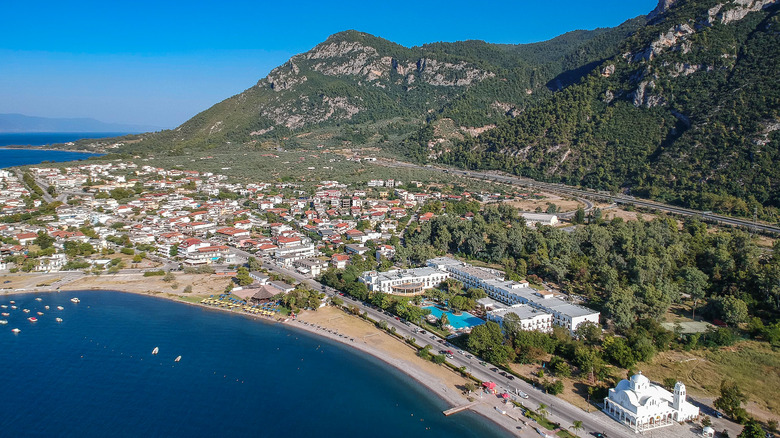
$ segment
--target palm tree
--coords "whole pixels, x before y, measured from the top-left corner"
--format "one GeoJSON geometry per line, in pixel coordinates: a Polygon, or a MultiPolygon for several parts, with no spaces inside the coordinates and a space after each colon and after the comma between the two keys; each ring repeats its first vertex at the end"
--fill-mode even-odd
{"type": "Polygon", "coordinates": [[[541,403],[538,408],[536,412],[541,416],[546,419],[546,417],[549,413],[549,411],[547,409],[547,405],[541,403]]]}
{"type": "Polygon", "coordinates": [[[578,436],[578,431],[582,430],[583,428],[582,421],[578,420],[575,420],[570,428],[570,429],[574,430],[575,434],[575,436],[578,436]]]}

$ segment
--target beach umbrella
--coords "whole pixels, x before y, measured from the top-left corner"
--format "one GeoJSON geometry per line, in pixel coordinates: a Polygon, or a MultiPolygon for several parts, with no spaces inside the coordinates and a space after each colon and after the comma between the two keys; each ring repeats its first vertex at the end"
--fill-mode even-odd
{"type": "Polygon", "coordinates": [[[504,399],[508,399],[510,398],[510,394],[506,393],[503,393],[502,396],[504,399]]]}

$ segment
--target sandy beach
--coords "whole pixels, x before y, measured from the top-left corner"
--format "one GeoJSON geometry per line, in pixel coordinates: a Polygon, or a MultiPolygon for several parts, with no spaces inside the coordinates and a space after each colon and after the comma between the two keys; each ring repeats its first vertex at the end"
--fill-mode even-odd
{"type": "Polygon", "coordinates": [[[177,274],[176,287],[158,277],[144,277],[139,273],[92,276],[75,275],[71,273],[53,274],[8,274],[0,276],[0,295],[9,295],[25,293],[42,293],[60,291],[107,290],[146,295],[257,319],[269,323],[283,323],[292,329],[304,331],[336,341],[370,355],[392,366],[414,379],[453,407],[465,405],[475,401],[479,402],[470,408],[512,435],[519,436],[536,432],[525,426],[520,431],[516,428],[523,424],[517,419],[522,417],[521,411],[503,403],[497,396],[472,393],[468,398],[463,389],[466,379],[443,365],[438,365],[417,356],[415,349],[366,321],[337,308],[328,306],[312,311],[301,312],[296,319],[283,320],[200,304],[200,299],[222,292],[230,277],[193,274],[177,274]],[[193,293],[182,293],[185,285],[192,285],[193,293]],[[509,411],[506,416],[499,414],[494,407],[509,411]]]}

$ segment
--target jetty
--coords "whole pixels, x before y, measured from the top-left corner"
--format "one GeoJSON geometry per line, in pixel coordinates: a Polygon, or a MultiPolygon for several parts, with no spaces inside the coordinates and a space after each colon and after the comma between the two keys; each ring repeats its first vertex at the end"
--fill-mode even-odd
{"type": "Polygon", "coordinates": [[[478,400],[462,405],[451,408],[444,411],[443,412],[444,416],[449,416],[463,411],[469,409],[478,404],[481,403],[481,400],[478,400]]]}

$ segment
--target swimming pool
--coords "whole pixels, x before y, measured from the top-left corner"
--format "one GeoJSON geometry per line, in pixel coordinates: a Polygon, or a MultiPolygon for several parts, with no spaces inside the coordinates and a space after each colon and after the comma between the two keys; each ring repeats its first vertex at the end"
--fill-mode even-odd
{"type": "Polygon", "coordinates": [[[456,329],[461,329],[484,324],[483,320],[467,312],[463,312],[459,315],[456,315],[451,312],[444,312],[440,309],[434,306],[422,307],[431,311],[431,314],[437,318],[441,318],[441,314],[446,314],[450,325],[456,329]]]}

